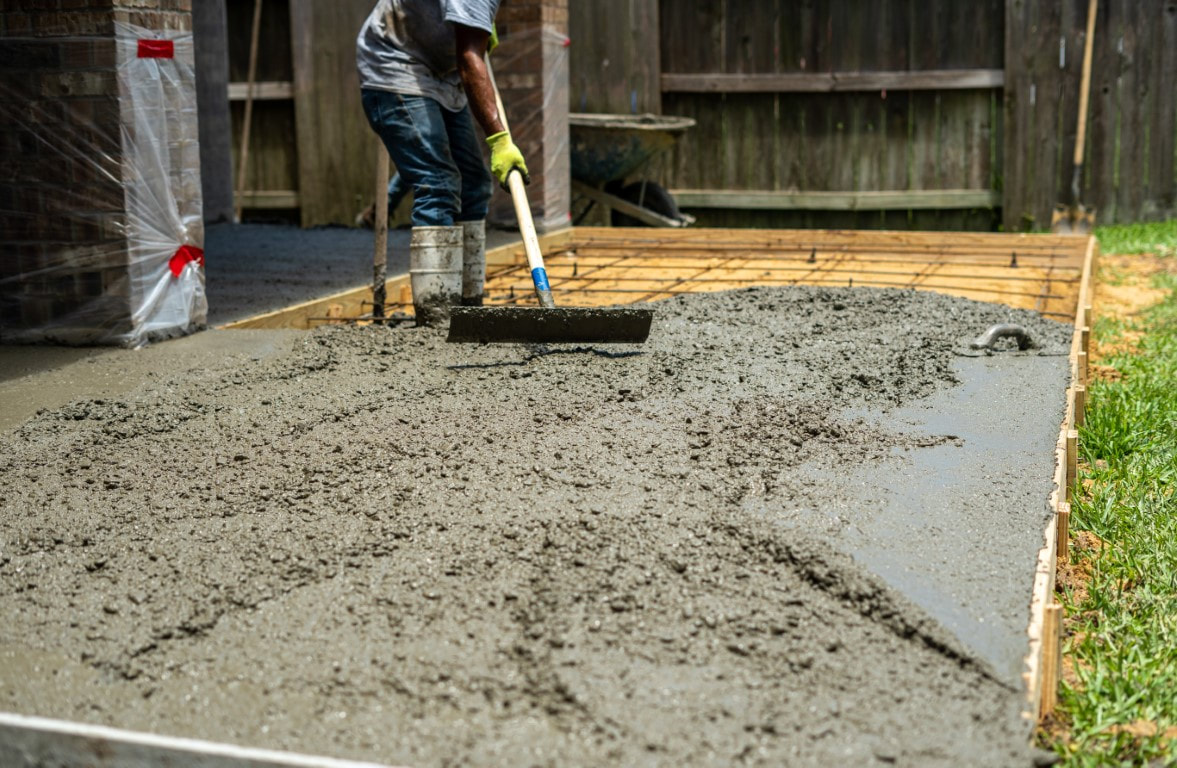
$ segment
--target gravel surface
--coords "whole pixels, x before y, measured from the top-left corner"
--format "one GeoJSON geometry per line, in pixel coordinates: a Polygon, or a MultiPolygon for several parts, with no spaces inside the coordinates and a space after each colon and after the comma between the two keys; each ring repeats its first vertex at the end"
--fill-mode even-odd
{"type": "Polygon", "coordinates": [[[1001,590],[1023,635],[1053,456],[971,452],[975,425],[956,430],[949,393],[968,391],[986,360],[1002,360],[1002,382],[1045,378],[1018,404],[1046,416],[1017,423],[1030,445],[1061,415],[1066,366],[1040,367],[1066,353],[1069,329],[1030,313],[922,292],[795,288],[687,296],[660,303],[649,342],[641,347],[590,348],[447,345],[437,330],[333,327],[306,333],[287,351],[155,378],[132,392],[46,410],[0,438],[0,709],[267,747],[413,765],[555,764],[1030,765],[1029,727],[1019,716],[1025,693],[1000,665],[1010,651],[978,652],[966,620],[946,622],[919,585],[942,577],[965,604],[990,586],[959,573],[1006,572],[1001,590]],[[941,484],[939,494],[965,505],[977,531],[998,522],[1002,536],[972,536],[960,556],[931,558],[908,585],[888,574],[881,552],[902,553],[902,520],[922,528],[921,507],[893,489],[903,471],[933,486],[946,455],[975,466],[977,477],[997,477],[981,504],[941,484]],[[967,342],[991,322],[1022,321],[1044,344],[1038,352],[964,358],[967,342]],[[878,551],[854,555],[870,539],[878,551]]]}

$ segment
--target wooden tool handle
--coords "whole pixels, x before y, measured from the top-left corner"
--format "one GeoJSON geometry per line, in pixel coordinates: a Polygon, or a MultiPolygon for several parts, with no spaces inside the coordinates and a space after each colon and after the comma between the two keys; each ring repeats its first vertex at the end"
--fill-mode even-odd
{"type": "MultiPolygon", "coordinates": [[[[508,172],[507,180],[535,289],[540,305],[549,308],[554,307],[547,275],[526,192],[522,173],[515,168],[508,172]]],[[[509,128],[505,111],[488,57],[485,60],[487,72],[495,95],[496,105],[503,128],[509,133],[509,128]]]]}
{"type": "Polygon", "coordinates": [[[1073,162],[1077,166],[1082,166],[1084,158],[1085,140],[1093,53],[1094,32],[1098,5],[1098,0],[1090,0],[1089,4],[1081,82],[1077,131],[1073,162]]]}

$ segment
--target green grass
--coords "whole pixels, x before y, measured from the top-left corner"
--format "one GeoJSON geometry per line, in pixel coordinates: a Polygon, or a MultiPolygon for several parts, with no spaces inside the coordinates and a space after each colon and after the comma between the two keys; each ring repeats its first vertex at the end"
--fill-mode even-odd
{"type": "Polygon", "coordinates": [[[1096,232],[1102,252],[1116,254],[1128,254],[1155,253],[1162,256],[1173,256],[1177,251],[1177,219],[1167,221],[1140,223],[1099,227],[1096,232]]]}
{"type": "MultiPolygon", "coordinates": [[[[1177,764],[1177,414],[1177,277],[1163,273],[1153,279],[1170,293],[1161,304],[1130,320],[1109,320],[1097,324],[1096,333],[1106,340],[1130,332],[1144,332],[1134,352],[1103,360],[1124,374],[1121,380],[1091,382],[1086,422],[1080,430],[1080,454],[1086,465],[1081,474],[1090,487],[1076,492],[1071,531],[1091,531],[1108,545],[1083,554],[1092,569],[1086,596],[1067,593],[1063,598],[1069,634],[1063,647],[1074,663],[1078,684],[1062,686],[1058,715],[1070,733],[1054,735],[1049,745],[1064,756],[1064,766],[1156,766],[1177,764]],[[1157,733],[1140,728],[1136,734],[1115,728],[1149,722],[1157,733]]],[[[1173,257],[1177,248],[1177,222],[1104,228],[1098,231],[1104,253],[1151,252],[1173,257]]]]}

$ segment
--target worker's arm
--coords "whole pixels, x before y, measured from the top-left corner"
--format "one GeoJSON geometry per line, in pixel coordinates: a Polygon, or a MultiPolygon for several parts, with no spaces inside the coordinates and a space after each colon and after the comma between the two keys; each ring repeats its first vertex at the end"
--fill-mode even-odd
{"type": "Polygon", "coordinates": [[[489,33],[484,30],[455,23],[455,40],[459,73],[474,116],[487,134],[487,141],[491,148],[491,168],[498,181],[505,186],[508,173],[512,168],[519,168],[526,180],[528,176],[525,162],[520,152],[505,129],[497,109],[495,95],[484,57],[490,37],[489,33]]]}

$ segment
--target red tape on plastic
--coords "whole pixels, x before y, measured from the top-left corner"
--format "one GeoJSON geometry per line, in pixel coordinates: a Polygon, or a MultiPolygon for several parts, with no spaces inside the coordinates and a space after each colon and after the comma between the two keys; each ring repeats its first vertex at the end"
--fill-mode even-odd
{"type": "Polygon", "coordinates": [[[178,278],[181,274],[189,262],[196,262],[202,269],[205,263],[203,250],[197,247],[188,245],[182,245],[169,260],[169,267],[173,275],[178,278]]]}
{"type": "Polygon", "coordinates": [[[152,40],[140,39],[138,42],[138,58],[174,58],[174,42],[171,40],[152,40]]]}

